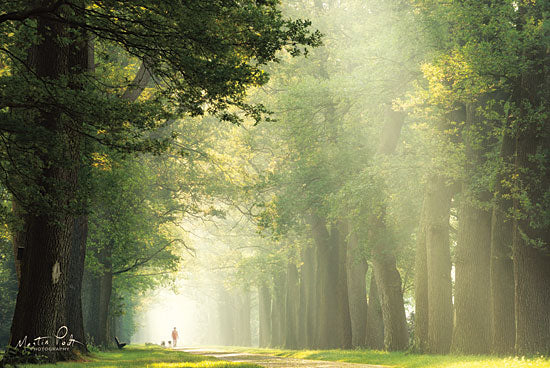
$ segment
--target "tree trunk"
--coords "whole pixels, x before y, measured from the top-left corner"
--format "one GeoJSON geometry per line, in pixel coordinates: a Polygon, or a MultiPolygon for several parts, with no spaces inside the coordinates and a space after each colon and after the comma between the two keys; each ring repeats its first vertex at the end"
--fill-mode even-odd
{"type": "Polygon", "coordinates": [[[416,352],[424,353],[428,351],[428,320],[429,316],[428,285],[427,251],[426,244],[426,223],[427,197],[425,194],[421,214],[420,223],[418,228],[417,237],[415,257],[415,297],[414,332],[414,348],[416,352]]]}
{"type": "MultiPolygon", "coordinates": [[[[398,350],[403,350],[407,348],[409,339],[405,314],[401,278],[396,266],[395,245],[387,243],[388,231],[385,221],[386,213],[384,202],[378,212],[369,216],[369,240],[372,244],[373,269],[377,284],[384,323],[384,344],[386,349],[391,351],[398,350]]],[[[390,155],[395,151],[405,117],[403,113],[394,111],[387,107],[385,114],[385,123],[381,135],[378,151],[378,155],[390,155]]]]}
{"type": "Polygon", "coordinates": [[[442,177],[430,178],[424,202],[426,206],[425,213],[425,228],[427,264],[428,298],[428,352],[435,354],[447,354],[450,349],[452,337],[453,323],[451,265],[449,234],[450,209],[453,192],[451,186],[447,185],[442,177]]]}
{"type": "Polygon", "coordinates": [[[67,318],[67,326],[70,333],[82,344],[78,344],[74,347],[83,353],[87,352],[82,307],[82,287],[83,273],[86,250],[86,243],[88,232],[88,215],[81,215],[75,219],[74,226],[70,265],[69,266],[69,272],[71,276],[68,283],[66,302],[67,318]]]}
{"type": "Polygon", "coordinates": [[[315,252],[313,247],[307,247],[302,252],[302,264],[300,276],[300,307],[299,328],[299,348],[313,348],[316,324],[316,315],[315,280],[315,252]]]}
{"type": "Polygon", "coordinates": [[[282,273],[275,277],[274,288],[274,294],[272,300],[272,328],[271,326],[272,333],[270,347],[282,347],[284,342],[285,326],[285,283],[286,275],[282,273]]]}
{"type": "Polygon", "coordinates": [[[218,309],[220,341],[222,345],[226,346],[230,346],[235,345],[234,337],[235,335],[235,313],[233,305],[233,301],[229,292],[222,286],[219,289],[218,309]]]}
{"type": "Polygon", "coordinates": [[[268,347],[270,342],[271,334],[271,293],[269,287],[266,285],[261,285],[259,288],[259,347],[268,347]]]}
{"type": "MultiPolygon", "coordinates": [[[[497,176],[492,216],[491,237],[491,257],[490,261],[492,328],[491,351],[495,354],[506,355],[514,353],[515,340],[514,271],[512,256],[513,234],[513,220],[507,218],[507,213],[512,207],[512,201],[502,197],[510,192],[501,186],[501,180],[505,178],[500,174],[497,176]]],[[[501,156],[507,163],[513,152],[513,143],[511,137],[504,135],[501,151],[501,156]]]]}
{"type": "MultiPolygon", "coordinates": [[[[514,220],[513,247],[513,256],[515,283],[516,355],[550,354],[550,286],[550,226],[546,217],[549,211],[550,165],[547,153],[550,133],[550,124],[546,118],[544,130],[540,128],[541,122],[525,122],[518,131],[515,143],[515,172],[521,182],[521,202],[516,195],[513,202],[515,213],[522,213],[522,217],[514,220]],[[545,155],[543,163],[539,161],[545,155]]],[[[539,93],[535,87],[541,80],[541,76],[532,75],[524,77],[522,92],[527,91],[533,94],[539,93]]],[[[529,114],[532,107],[548,103],[538,101],[539,95],[530,95],[530,103],[526,108],[529,114]]],[[[515,98],[524,103],[521,98],[526,96],[515,98]]]]}
{"type": "Polygon", "coordinates": [[[382,350],[384,347],[384,326],[382,314],[382,309],[380,303],[378,291],[374,273],[372,273],[370,282],[367,315],[367,329],[365,345],[369,348],[375,350],[382,350]]]}
{"type": "Polygon", "coordinates": [[[524,355],[542,354],[546,355],[550,353],[550,319],[548,313],[550,309],[550,255],[526,242],[520,233],[521,226],[514,233],[514,254],[516,321],[516,354],[524,355]]]}
{"type": "Polygon", "coordinates": [[[237,324],[237,328],[235,332],[235,340],[237,345],[244,346],[251,346],[251,331],[250,316],[251,306],[250,293],[245,290],[240,290],[235,294],[236,306],[237,324]]]}
{"type": "Polygon", "coordinates": [[[104,268],[103,273],[99,276],[100,285],[99,304],[98,325],[99,329],[96,343],[100,346],[107,347],[113,344],[109,335],[109,320],[110,312],[109,314],[111,300],[113,276],[112,271],[112,247],[110,244],[100,251],[100,262],[104,268]]]}
{"type": "Polygon", "coordinates": [[[381,306],[384,325],[384,345],[386,350],[393,351],[405,350],[408,346],[409,338],[406,322],[406,317],[404,307],[403,294],[400,275],[397,269],[395,256],[390,253],[384,253],[378,252],[373,260],[373,268],[379,292],[381,306]]]}
{"type": "Polygon", "coordinates": [[[334,226],[333,230],[330,234],[327,228],[326,220],[318,216],[312,216],[310,223],[314,240],[316,244],[317,268],[317,290],[316,290],[318,310],[317,317],[317,325],[315,343],[316,348],[324,349],[339,348],[340,327],[339,325],[337,292],[338,282],[338,254],[339,252],[337,231],[334,226]]]}
{"type": "MultiPolygon", "coordinates": [[[[36,179],[48,208],[44,211],[44,203],[30,202],[23,219],[24,240],[22,244],[25,249],[21,262],[21,278],[11,330],[10,346],[16,346],[24,340],[31,343],[35,337],[56,336],[59,328],[67,323],[66,303],[72,235],[74,221],[73,216],[68,209],[76,196],[79,155],[79,139],[63,118],[60,110],[52,108],[48,111],[43,111],[37,118],[37,126],[42,127],[48,136],[41,147],[45,150],[37,157],[44,165],[36,179]]],[[[56,80],[68,74],[71,67],[68,63],[68,47],[57,41],[66,34],[66,25],[37,16],[37,31],[41,40],[36,49],[35,67],[37,77],[56,80]]],[[[68,357],[67,351],[56,351],[48,350],[39,352],[51,362],[68,357]]],[[[52,338],[50,343],[57,343],[52,338]]]]}
{"type": "Polygon", "coordinates": [[[352,344],[353,348],[365,346],[367,329],[367,313],[368,309],[366,291],[366,276],[368,269],[368,265],[360,247],[356,234],[353,231],[349,236],[347,259],[347,274],[348,282],[349,310],[352,332],[352,344]]]}
{"type": "Polygon", "coordinates": [[[344,221],[340,221],[335,230],[337,231],[338,251],[337,266],[338,264],[337,284],[336,288],[337,292],[338,309],[336,315],[338,319],[339,334],[338,338],[337,347],[343,349],[352,349],[352,330],[348,289],[347,266],[348,238],[347,238],[350,231],[348,223],[344,221]]]}
{"type": "Polygon", "coordinates": [[[100,280],[100,276],[93,274],[89,274],[89,283],[87,291],[88,295],[87,300],[88,300],[85,330],[90,337],[91,341],[88,341],[97,347],[100,331],[98,316],[99,316],[99,304],[101,287],[100,280]]]}
{"type": "Polygon", "coordinates": [[[490,252],[491,214],[486,210],[476,208],[463,197],[460,204],[458,241],[456,248],[455,273],[455,302],[456,320],[452,343],[452,352],[462,354],[484,354],[490,352],[491,330],[490,299],[490,252]]]}
{"type": "Polygon", "coordinates": [[[297,268],[295,264],[289,263],[287,267],[286,298],[285,302],[286,312],[285,326],[286,325],[285,331],[284,346],[287,349],[296,349],[298,346],[298,312],[299,290],[299,277],[297,268]]]}

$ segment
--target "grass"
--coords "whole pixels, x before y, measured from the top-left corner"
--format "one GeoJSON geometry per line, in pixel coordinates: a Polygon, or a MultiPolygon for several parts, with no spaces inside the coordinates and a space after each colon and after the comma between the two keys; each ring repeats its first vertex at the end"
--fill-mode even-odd
{"type": "Polygon", "coordinates": [[[239,368],[261,368],[255,364],[226,362],[212,357],[199,356],[187,353],[158,347],[144,346],[128,346],[121,350],[92,353],[79,362],[61,362],[56,364],[34,365],[18,365],[18,367],[34,368],[38,367],[43,368],[48,368],[52,367],[61,368],[128,368],[132,367],[139,368],[239,368]]]}
{"type": "Polygon", "coordinates": [[[535,357],[531,358],[483,356],[439,355],[434,355],[416,354],[401,352],[390,352],[367,350],[289,350],[267,349],[257,349],[241,347],[231,347],[230,349],[235,351],[295,358],[302,359],[306,359],[355,363],[360,363],[378,365],[384,365],[402,368],[499,368],[550,368],[550,357],[535,357]]]}

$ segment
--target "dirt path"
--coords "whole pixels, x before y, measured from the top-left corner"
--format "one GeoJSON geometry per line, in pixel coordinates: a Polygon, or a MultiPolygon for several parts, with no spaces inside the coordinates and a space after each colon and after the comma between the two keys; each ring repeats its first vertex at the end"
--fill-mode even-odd
{"type": "Polygon", "coordinates": [[[349,363],[312,360],[299,359],[273,356],[256,354],[242,353],[233,352],[229,350],[213,350],[194,348],[180,348],[177,350],[181,350],[193,354],[203,355],[215,357],[219,359],[234,362],[244,362],[256,364],[268,368],[325,368],[387,368],[387,366],[349,363]]]}

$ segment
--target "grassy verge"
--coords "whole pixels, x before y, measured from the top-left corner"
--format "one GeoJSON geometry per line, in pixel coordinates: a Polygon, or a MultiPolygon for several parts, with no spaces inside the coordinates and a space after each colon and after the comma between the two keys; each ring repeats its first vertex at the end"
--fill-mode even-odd
{"type": "Polygon", "coordinates": [[[243,363],[236,363],[221,361],[215,358],[194,355],[183,352],[158,347],[132,346],[127,346],[122,350],[110,351],[93,353],[83,361],[75,362],[61,362],[57,364],[35,365],[22,365],[17,367],[36,368],[36,367],[45,368],[53,367],[60,368],[128,368],[132,367],[141,368],[209,368],[261,368],[256,365],[243,363]]]}
{"type": "Polygon", "coordinates": [[[521,358],[517,357],[510,357],[506,358],[490,356],[433,355],[413,354],[412,353],[375,351],[371,350],[289,350],[267,349],[256,349],[240,347],[225,348],[230,349],[235,351],[295,358],[302,359],[306,359],[382,365],[392,366],[402,368],[512,368],[550,368],[550,357],[521,358]]]}

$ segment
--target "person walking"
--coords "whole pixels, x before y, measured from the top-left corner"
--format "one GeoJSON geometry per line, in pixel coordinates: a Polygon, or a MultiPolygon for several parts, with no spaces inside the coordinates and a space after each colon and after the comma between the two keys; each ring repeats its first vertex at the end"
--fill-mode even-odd
{"type": "Polygon", "coordinates": [[[178,330],[177,332],[176,328],[175,326],[172,332],[173,347],[176,347],[177,343],[177,341],[179,337],[178,330]]]}

